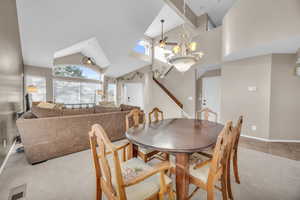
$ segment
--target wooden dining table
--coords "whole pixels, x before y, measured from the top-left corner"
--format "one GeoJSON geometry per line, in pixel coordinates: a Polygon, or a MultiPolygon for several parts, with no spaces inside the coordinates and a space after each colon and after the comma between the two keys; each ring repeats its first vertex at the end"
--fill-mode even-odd
{"type": "Polygon", "coordinates": [[[176,187],[177,200],[188,200],[189,176],[189,156],[193,153],[202,151],[215,145],[217,138],[224,126],[221,124],[204,120],[178,118],[175,119],[168,119],[149,124],[141,124],[140,126],[131,128],[126,132],[126,137],[133,145],[132,157],[137,157],[138,153],[138,146],[172,154],[176,157],[175,161],[176,187]]]}

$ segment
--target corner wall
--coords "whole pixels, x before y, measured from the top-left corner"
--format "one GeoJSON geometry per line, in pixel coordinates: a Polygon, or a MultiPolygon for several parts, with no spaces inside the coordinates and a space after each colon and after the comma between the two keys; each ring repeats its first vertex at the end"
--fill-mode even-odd
{"type": "Polygon", "coordinates": [[[300,121],[300,77],[295,75],[296,54],[276,54],[272,56],[271,85],[271,94],[270,117],[270,139],[277,140],[300,140],[300,131],[299,127],[300,121]]]}
{"type": "Polygon", "coordinates": [[[15,123],[16,117],[16,113],[23,111],[23,65],[19,32],[16,5],[16,0],[1,0],[0,3],[0,69],[0,166],[12,144],[14,137],[18,134],[15,123]]]}

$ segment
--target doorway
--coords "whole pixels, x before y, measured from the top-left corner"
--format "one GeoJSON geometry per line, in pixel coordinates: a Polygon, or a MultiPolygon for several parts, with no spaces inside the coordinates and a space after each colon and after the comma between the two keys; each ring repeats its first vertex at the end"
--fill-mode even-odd
{"type": "Polygon", "coordinates": [[[128,105],[137,106],[138,106],[142,109],[144,109],[144,93],[143,84],[141,83],[125,83],[124,86],[124,97],[123,102],[128,105]]]}
{"type": "MultiPolygon", "coordinates": [[[[201,104],[202,108],[207,107],[209,108],[218,114],[218,122],[220,118],[220,114],[221,96],[221,76],[215,76],[213,77],[204,77],[202,81],[202,99],[201,104]]],[[[208,120],[212,120],[213,122],[213,118],[208,120]]]]}

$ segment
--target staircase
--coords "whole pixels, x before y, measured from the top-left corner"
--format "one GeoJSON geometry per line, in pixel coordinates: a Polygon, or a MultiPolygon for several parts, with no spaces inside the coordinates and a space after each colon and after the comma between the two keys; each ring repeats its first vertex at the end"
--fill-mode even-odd
{"type": "Polygon", "coordinates": [[[158,80],[153,76],[153,80],[167,95],[176,105],[180,108],[182,117],[185,118],[193,118],[187,114],[183,109],[183,105],[169,90],[158,80]]]}

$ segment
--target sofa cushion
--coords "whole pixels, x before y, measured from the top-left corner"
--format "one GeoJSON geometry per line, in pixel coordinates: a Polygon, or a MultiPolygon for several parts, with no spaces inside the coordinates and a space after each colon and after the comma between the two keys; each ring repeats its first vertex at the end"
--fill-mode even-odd
{"type": "Polygon", "coordinates": [[[123,104],[120,105],[121,111],[129,111],[133,109],[140,109],[140,107],[136,106],[127,105],[123,104]]]}
{"type": "Polygon", "coordinates": [[[37,106],[40,108],[50,109],[54,109],[56,105],[57,104],[45,102],[40,102],[37,106]]]}
{"type": "Polygon", "coordinates": [[[99,106],[108,107],[116,107],[116,106],[115,102],[111,101],[101,101],[100,103],[99,101],[99,106]]]}
{"type": "Polygon", "coordinates": [[[70,109],[66,108],[68,109],[62,109],[62,114],[63,116],[76,115],[88,114],[92,114],[95,113],[95,109],[93,108],[80,108],[70,109]]]}
{"type": "Polygon", "coordinates": [[[61,110],[59,109],[53,109],[41,108],[37,106],[33,106],[31,109],[31,112],[38,118],[54,117],[61,116],[62,114],[61,110]]]}
{"type": "Polygon", "coordinates": [[[121,108],[117,107],[108,107],[100,106],[96,106],[95,109],[95,113],[101,113],[116,112],[121,111],[121,108]]]}
{"type": "Polygon", "coordinates": [[[23,119],[33,119],[38,117],[36,116],[32,113],[33,112],[28,111],[30,112],[25,112],[22,116],[23,119]]]}

